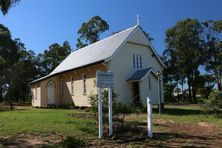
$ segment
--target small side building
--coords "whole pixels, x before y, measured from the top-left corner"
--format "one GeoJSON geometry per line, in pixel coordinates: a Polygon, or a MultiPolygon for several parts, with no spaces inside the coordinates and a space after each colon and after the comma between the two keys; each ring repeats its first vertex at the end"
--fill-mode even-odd
{"type": "Polygon", "coordinates": [[[96,70],[107,71],[112,71],[114,74],[114,90],[118,95],[118,101],[125,104],[129,104],[135,101],[139,101],[145,104],[148,95],[151,99],[153,104],[158,104],[160,99],[163,104],[164,102],[162,73],[165,66],[153,47],[142,31],[139,25],[135,26],[115,34],[104,39],[73,52],[59,65],[48,75],[32,82],[31,81],[32,99],[32,106],[37,107],[46,107],[50,105],[60,105],[68,103],[74,103],[75,106],[84,107],[90,107],[89,98],[90,95],[97,94],[96,79],[96,70]]]}

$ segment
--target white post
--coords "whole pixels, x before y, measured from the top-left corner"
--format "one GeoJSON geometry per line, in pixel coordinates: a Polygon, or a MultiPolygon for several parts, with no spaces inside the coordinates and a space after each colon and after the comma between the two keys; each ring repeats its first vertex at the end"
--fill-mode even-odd
{"type": "Polygon", "coordinates": [[[99,138],[100,140],[103,136],[103,122],[102,115],[103,117],[102,112],[102,88],[98,88],[98,108],[99,122],[99,138]]]}
{"type": "Polygon", "coordinates": [[[108,89],[109,93],[109,96],[108,94],[109,100],[109,136],[112,136],[113,135],[112,122],[112,88],[110,88],[108,89]]]}
{"type": "Polygon", "coordinates": [[[151,138],[153,137],[152,128],[152,105],[150,101],[151,101],[149,97],[147,97],[147,123],[148,137],[151,138]]]}

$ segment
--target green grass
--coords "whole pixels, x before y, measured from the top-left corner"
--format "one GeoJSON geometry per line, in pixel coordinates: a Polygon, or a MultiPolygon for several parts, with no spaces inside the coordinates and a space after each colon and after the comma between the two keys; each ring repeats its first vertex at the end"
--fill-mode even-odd
{"type": "Polygon", "coordinates": [[[1,111],[0,114],[0,136],[15,135],[19,133],[53,133],[63,133],[66,135],[81,135],[83,134],[92,136],[96,134],[97,130],[96,125],[96,121],[93,119],[81,118],[77,118],[68,116],[68,114],[73,113],[84,113],[84,111],[78,110],[73,110],[51,109],[41,109],[29,108],[24,110],[8,111],[1,111]]]}
{"type": "MultiPolygon", "coordinates": [[[[43,141],[52,138],[53,135],[57,135],[57,140],[59,135],[63,135],[65,138],[69,135],[73,136],[87,143],[98,138],[98,126],[97,122],[95,118],[81,117],[71,117],[67,114],[81,115],[79,114],[90,114],[84,110],[72,109],[68,110],[64,109],[38,109],[29,107],[23,109],[11,111],[5,110],[0,110],[0,137],[12,137],[18,134],[35,134],[40,135],[43,139],[43,141]]],[[[153,119],[160,119],[171,120],[177,123],[186,124],[190,124],[199,122],[203,122],[212,123],[222,128],[222,119],[217,117],[213,115],[207,115],[203,114],[203,110],[198,106],[189,105],[189,106],[166,105],[165,110],[163,114],[158,114],[158,109],[154,106],[153,113],[153,119]]],[[[119,134],[133,133],[140,132],[140,129],[138,132],[137,127],[138,125],[142,125],[146,127],[146,123],[147,118],[145,113],[141,114],[134,114],[127,116],[125,120],[129,127],[122,128],[123,132],[119,134]]],[[[158,126],[154,125],[154,131],[159,132],[164,132],[168,133],[171,130],[166,126],[158,126]]],[[[142,140],[135,140],[130,144],[136,143],[136,144],[145,142],[142,140]]],[[[159,141],[162,145],[161,139],[152,141],[158,143],[159,141]]],[[[132,136],[125,136],[129,138],[132,136]]],[[[169,136],[166,138],[171,139],[169,136]]],[[[142,131],[145,133],[147,131],[142,131]]],[[[161,137],[166,137],[165,135],[161,137]]],[[[146,141],[146,137],[144,140],[146,141]]]]}
{"type": "MultiPolygon", "coordinates": [[[[222,127],[222,118],[217,117],[213,114],[205,114],[201,106],[197,105],[165,105],[165,108],[163,113],[161,114],[158,113],[158,110],[156,106],[153,107],[153,119],[160,119],[171,120],[177,123],[186,124],[190,124],[199,122],[203,122],[212,123],[220,127],[222,127]]],[[[144,121],[147,119],[146,114],[134,114],[132,115],[127,117],[126,119],[129,121],[137,121],[139,122],[144,121]]]]}

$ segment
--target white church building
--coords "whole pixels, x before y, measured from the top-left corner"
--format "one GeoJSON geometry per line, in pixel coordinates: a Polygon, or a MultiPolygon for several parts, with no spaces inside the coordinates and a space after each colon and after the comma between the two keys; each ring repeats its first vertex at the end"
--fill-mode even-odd
{"type": "Polygon", "coordinates": [[[32,105],[36,107],[45,107],[49,105],[61,105],[67,103],[74,103],[75,106],[84,107],[82,106],[90,107],[89,96],[92,95],[97,94],[96,79],[96,73],[98,70],[105,71],[110,71],[114,73],[114,91],[118,96],[118,101],[125,104],[129,104],[135,101],[139,101],[144,104],[146,104],[146,99],[149,95],[153,104],[158,104],[159,102],[164,103],[162,72],[163,74],[164,65],[157,53],[139,26],[137,25],[120,32],[73,52],[47,76],[41,78],[31,82],[32,96],[32,105]]]}

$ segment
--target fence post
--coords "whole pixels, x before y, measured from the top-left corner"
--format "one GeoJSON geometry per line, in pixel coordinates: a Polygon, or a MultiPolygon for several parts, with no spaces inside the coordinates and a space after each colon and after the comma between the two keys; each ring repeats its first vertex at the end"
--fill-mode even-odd
{"type": "Polygon", "coordinates": [[[99,121],[99,138],[100,140],[103,136],[103,119],[102,115],[103,117],[102,110],[102,88],[98,88],[98,111],[99,117],[98,115],[99,121]]]}
{"type": "Polygon", "coordinates": [[[151,138],[153,137],[152,128],[152,106],[151,101],[149,97],[147,97],[147,125],[148,137],[151,138]]]}
{"type": "Polygon", "coordinates": [[[112,121],[112,88],[108,88],[109,93],[108,91],[109,95],[108,96],[109,98],[109,136],[112,136],[113,134],[112,121]]]}

